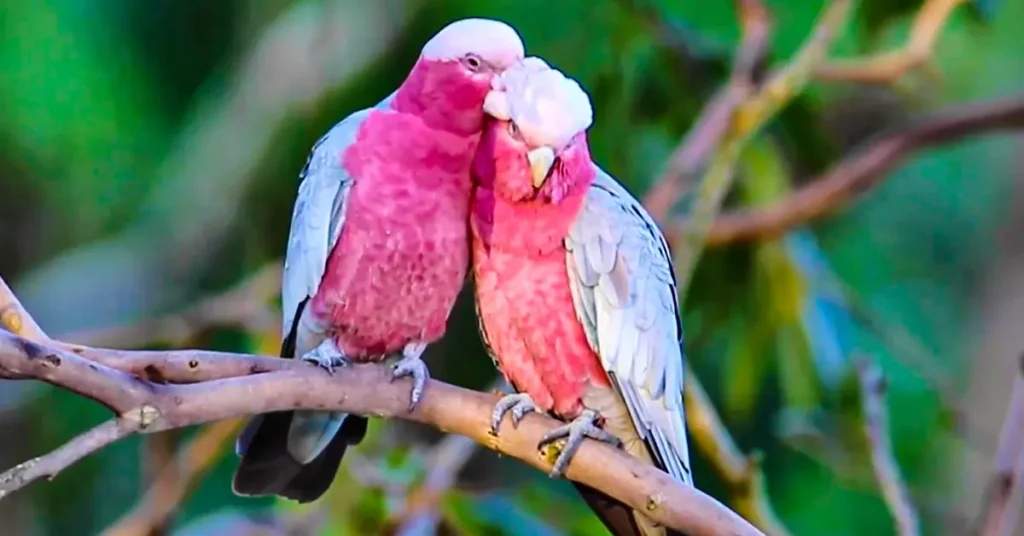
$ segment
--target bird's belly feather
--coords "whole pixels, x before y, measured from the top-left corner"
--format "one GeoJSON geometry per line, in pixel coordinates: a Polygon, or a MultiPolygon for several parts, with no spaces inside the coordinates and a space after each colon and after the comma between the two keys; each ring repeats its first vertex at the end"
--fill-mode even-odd
{"type": "Polygon", "coordinates": [[[530,395],[539,406],[563,418],[573,418],[583,410],[583,397],[586,387],[593,385],[609,385],[598,358],[587,343],[586,336],[576,317],[564,261],[561,254],[545,258],[524,259],[512,254],[493,249],[488,251],[478,245],[475,251],[475,272],[480,316],[502,372],[517,389],[530,395]]]}
{"type": "Polygon", "coordinates": [[[464,282],[469,260],[468,239],[464,215],[458,213],[446,215],[441,211],[425,217],[419,210],[396,208],[385,213],[356,210],[351,207],[338,243],[330,257],[323,282],[313,301],[314,310],[319,317],[327,319],[339,346],[346,355],[357,361],[374,360],[399,351],[410,342],[433,342],[443,335],[449,313],[464,282]]]}

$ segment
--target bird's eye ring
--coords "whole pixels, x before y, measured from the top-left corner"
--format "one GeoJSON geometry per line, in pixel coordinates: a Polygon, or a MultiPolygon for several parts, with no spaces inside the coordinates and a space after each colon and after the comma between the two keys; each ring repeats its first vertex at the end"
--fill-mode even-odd
{"type": "Polygon", "coordinates": [[[470,70],[474,72],[480,71],[483,66],[483,61],[478,55],[474,54],[468,54],[462,58],[463,64],[470,70]]]}

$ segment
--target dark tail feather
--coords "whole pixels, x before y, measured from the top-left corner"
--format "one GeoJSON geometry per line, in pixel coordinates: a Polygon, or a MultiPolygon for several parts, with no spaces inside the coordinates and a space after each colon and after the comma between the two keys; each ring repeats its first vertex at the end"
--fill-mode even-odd
{"type": "Polygon", "coordinates": [[[613,536],[643,536],[634,518],[632,509],[623,503],[596,490],[584,484],[573,482],[574,486],[588,505],[595,513],[613,536]]]}
{"type": "MultiPolygon", "coordinates": [[[[344,454],[347,448],[362,441],[366,434],[367,420],[357,415],[348,415],[337,433],[325,449],[310,463],[303,465],[295,461],[287,451],[287,438],[294,411],[270,413],[254,417],[238,437],[237,452],[241,458],[233,478],[233,490],[240,495],[255,496],[276,495],[295,500],[301,503],[314,501],[324,494],[334,480],[344,454]]],[[[296,328],[307,301],[300,303],[290,333],[282,342],[281,357],[294,358],[296,328]]]]}
{"type": "Polygon", "coordinates": [[[287,452],[287,437],[293,411],[266,414],[256,417],[247,426],[240,436],[239,449],[242,455],[233,479],[233,488],[236,494],[252,496],[276,495],[304,503],[314,501],[324,494],[333,482],[346,449],[362,440],[366,433],[367,419],[356,415],[349,415],[334,438],[317,458],[305,465],[298,464],[287,452]]]}
{"type": "MultiPolygon", "coordinates": [[[[594,512],[613,536],[644,536],[636,522],[632,508],[617,500],[587,485],[573,482],[574,486],[588,505],[594,512]]],[[[666,529],[666,536],[687,536],[686,534],[670,529],[666,529]]]]}

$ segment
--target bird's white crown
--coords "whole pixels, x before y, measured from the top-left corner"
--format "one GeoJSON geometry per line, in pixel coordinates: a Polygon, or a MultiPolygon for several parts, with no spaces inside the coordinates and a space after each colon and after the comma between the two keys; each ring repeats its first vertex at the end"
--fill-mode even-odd
{"type": "Polygon", "coordinates": [[[593,112],[590,98],[578,82],[568,77],[539,58],[527,57],[492,80],[492,89],[485,100],[484,111],[495,118],[515,122],[525,140],[533,146],[547,146],[557,149],[563,147],[574,137],[591,126],[593,119],[593,112]]]}
{"type": "Polygon", "coordinates": [[[471,53],[476,54],[486,61],[497,66],[508,66],[524,57],[524,45],[520,36],[512,27],[505,23],[496,20],[479,18],[469,18],[452,22],[442,29],[424,45],[421,55],[424,59],[442,61],[454,60],[471,53]]]}

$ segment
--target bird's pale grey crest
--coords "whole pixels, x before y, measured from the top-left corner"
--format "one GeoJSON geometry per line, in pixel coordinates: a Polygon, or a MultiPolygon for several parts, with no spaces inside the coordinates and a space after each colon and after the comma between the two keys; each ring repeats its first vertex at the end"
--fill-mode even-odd
{"type": "Polygon", "coordinates": [[[497,67],[505,68],[521,60],[524,55],[524,45],[520,36],[510,25],[497,20],[478,18],[468,18],[453,22],[443,28],[423,46],[421,55],[424,59],[441,61],[457,59],[471,53],[478,55],[485,61],[497,67]]]}
{"type": "Polygon", "coordinates": [[[485,100],[484,111],[496,119],[514,121],[526,141],[533,146],[547,146],[557,149],[566,145],[574,136],[590,127],[593,120],[592,106],[588,95],[577,82],[538,58],[528,57],[505,71],[492,81],[492,90],[485,100]]]}

